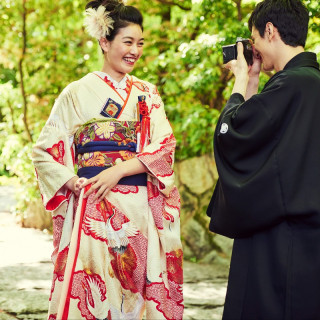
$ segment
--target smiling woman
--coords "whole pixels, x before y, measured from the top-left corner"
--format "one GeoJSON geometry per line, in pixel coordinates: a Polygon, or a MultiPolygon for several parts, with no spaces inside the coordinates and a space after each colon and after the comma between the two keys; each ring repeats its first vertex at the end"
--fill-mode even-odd
{"type": "Polygon", "coordinates": [[[142,54],[143,42],[142,15],[137,9],[114,0],[89,2],[86,8],[85,26],[89,34],[98,40],[104,56],[104,63],[101,71],[95,71],[68,85],[59,97],[33,151],[33,159],[44,204],[47,210],[52,211],[54,228],[54,250],[53,254],[54,272],[48,319],[141,319],[146,309],[146,319],[182,319],[183,309],[182,282],[182,251],[180,239],[180,197],[174,182],[173,168],[175,145],[175,139],[165,113],[163,104],[156,87],[129,74],[142,54]]]}
{"type": "Polygon", "coordinates": [[[86,6],[87,17],[85,23],[88,32],[99,41],[103,53],[105,57],[104,61],[104,65],[102,70],[112,76],[115,80],[120,81],[126,73],[130,73],[133,69],[136,61],[141,57],[143,49],[144,40],[142,35],[143,29],[143,19],[141,13],[134,7],[120,4],[116,1],[91,1],[86,6]],[[96,21],[102,21],[98,28],[96,21]]]}
{"type": "Polygon", "coordinates": [[[124,77],[126,73],[130,73],[132,71],[137,60],[141,57],[143,49],[143,42],[142,31],[139,25],[134,24],[130,24],[125,28],[121,28],[118,33],[115,37],[113,41],[109,41],[105,38],[101,38],[100,45],[105,54],[104,65],[102,71],[112,76],[115,80],[120,81],[124,77]]]}

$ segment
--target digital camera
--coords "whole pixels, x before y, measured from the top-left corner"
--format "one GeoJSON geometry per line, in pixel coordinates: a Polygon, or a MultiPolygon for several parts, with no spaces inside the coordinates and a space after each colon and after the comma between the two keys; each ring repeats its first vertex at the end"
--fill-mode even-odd
{"type": "Polygon", "coordinates": [[[223,56],[223,63],[225,64],[232,60],[237,59],[237,44],[238,42],[242,42],[244,50],[244,56],[246,60],[248,65],[252,65],[253,63],[253,52],[252,43],[250,39],[243,39],[239,36],[236,41],[236,44],[226,45],[227,46],[222,46],[223,56]]]}

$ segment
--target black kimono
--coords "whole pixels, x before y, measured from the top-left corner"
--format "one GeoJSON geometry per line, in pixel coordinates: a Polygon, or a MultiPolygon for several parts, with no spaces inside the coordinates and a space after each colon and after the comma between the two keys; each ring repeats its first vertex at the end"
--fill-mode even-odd
{"type": "Polygon", "coordinates": [[[215,157],[220,179],[217,184],[207,212],[211,219],[209,230],[234,239],[234,244],[223,319],[267,320],[290,319],[305,320],[320,319],[320,72],[315,53],[303,52],[294,57],[284,68],[270,79],[260,94],[255,95],[246,102],[240,93],[232,95],[221,115],[216,130],[214,141],[215,157]]]}

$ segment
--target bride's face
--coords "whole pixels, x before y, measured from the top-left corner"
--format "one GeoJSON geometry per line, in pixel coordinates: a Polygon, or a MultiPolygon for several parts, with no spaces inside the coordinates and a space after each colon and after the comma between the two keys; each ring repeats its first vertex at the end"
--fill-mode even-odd
{"type": "Polygon", "coordinates": [[[144,41],[142,31],[140,26],[136,24],[131,24],[126,27],[119,29],[119,31],[113,40],[109,41],[105,39],[100,39],[100,44],[105,53],[105,64],[108,68],[108,73],[116,80],[116,78],[122,78],[126,73],[130,73],[133,69],[136,63],[141,56],[143,52],[143,47],[144,41]]]}

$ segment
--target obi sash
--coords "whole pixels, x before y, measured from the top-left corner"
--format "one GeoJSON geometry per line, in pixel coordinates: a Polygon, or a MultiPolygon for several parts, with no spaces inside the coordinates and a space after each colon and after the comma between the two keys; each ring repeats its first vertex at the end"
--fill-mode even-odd
{"type": "MultiPolygon", "coordinates": [[[[119,180],[118,184],[123,185],[145,186],[147,186],[147,174],[145,173],[140,173],[142,174],[138,174],[125,177],[119,180]]],[[[104,167],[83,167],[78,170],[78,175],[80,178],[83,177],[89,179],[95,176],[104,170],[108,169],[104,167]]]]}
{"type": "MultiPolygon", "coordinates": [[[[103,171],[115,165],[120,161],[125,161],[135,157],[137,147],[135,130],[136,126],[136,123],[132,121],[119,121],[112,119],[114,120],[98,121],[91,121],[78,130],[75,140],[78,166],[78,171],[77,173],[79,177],[91,178],[103,171]],[[111,134],[108,133],[112,130],[111,134]]],[[[126,185],[147,186],[147,173],[142,173],[136,175],[128,176],[121,179],[117,184],[126,185]]]]}

